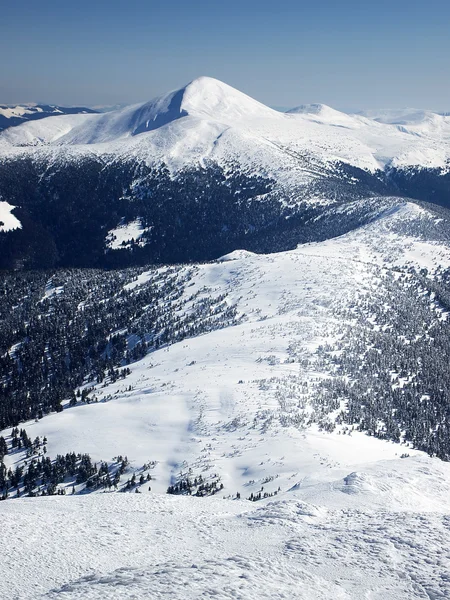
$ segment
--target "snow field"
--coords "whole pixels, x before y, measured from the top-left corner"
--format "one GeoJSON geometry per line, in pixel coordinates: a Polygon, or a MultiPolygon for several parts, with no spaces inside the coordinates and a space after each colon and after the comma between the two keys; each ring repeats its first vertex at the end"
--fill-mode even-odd
{"type": "Polygon", "coordinates": [[[449,519],[445,514],[364,510],[330,510],[295,500],[278,501],[255,505],[248,502],[149,495],[102,495],[88,497],[27,499],[2,505],[2,533],[8,541],[8,551],[1,563],[0,591],[2,596],[23,600],[33,599],[168,598],[175,600],[194,598],[243,599],[247,600],[299,598],[303,600],[366,599],[386,600],[445,599],[450,592],[448,535],[449,519]]]}

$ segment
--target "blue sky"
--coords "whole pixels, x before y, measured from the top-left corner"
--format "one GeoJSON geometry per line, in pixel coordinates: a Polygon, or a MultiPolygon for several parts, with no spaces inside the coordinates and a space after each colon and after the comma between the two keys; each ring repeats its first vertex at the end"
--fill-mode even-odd
{"type": "Polygon", "coordinates": [[[45,0],[15,3],[9,0],[3,4],[0,14],[0,103],[43,101],[69,105],[80,104],[89,105],[140,102],[181,86],[200,75],[216,77],[270,105],[290,107],[303,103],[320,102],[340,108],[400,107],[409,106],[450,111],[450,2],[446,0],[379,0],[375,2],[347,0],[336,1],[192,0],[160,2],[151,0],[98,0],[70,2],[45,0]]]}

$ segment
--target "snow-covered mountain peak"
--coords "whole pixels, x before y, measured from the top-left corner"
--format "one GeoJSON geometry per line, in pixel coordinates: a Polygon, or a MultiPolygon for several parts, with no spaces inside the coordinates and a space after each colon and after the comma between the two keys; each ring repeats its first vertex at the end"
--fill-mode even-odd
{"type": "MultiPolygon", "coordinates": [[[[180,118],[187,116],[216,121],[230,125],[246,118],[280,118],[279,113],[232,87],[214,78],[203,76],[195,79],[185,86],[177,90],[156,98],[143,105],[136,107],[131,121],[129,130],[132,135],[154,130],[180,118]]],[[[125,115],[130,108],[121,111],[125,115]]]]}
{"type": "Polygon", "coordinates": [[[215,122],[227,126],[232,126],[244,121],[283,119],[284,115],[264,105],[232,87],[218,80],[208,77],[199,77],[180,89],[165,94],[142,104],[131,105],[119,110],[97,115],[92,119],[85,120],[85,115],[71,116],[52,123],[53,130],[56,126],[61,133],[55,137],[54,130],[48,136],[46,129],[31,126],[18,128],[14,131],[5,134],[4,139],[15,145],[33,145],[37,143],[57,143],[78,145],[103,143],[136,136],[143,133],[154,131],[185,117],[215,122]]]}
{"type": "MultiPolygon", "coordinates": [[[[185,86],[177,90],[156,98],[141,106],[136,107],[130,123],[129,131],[133,136],[147,131],[151,131],[178,119],[187,116],[216,121],[229,125],[246,118],[280,118],[279,113],[232,87],[214,78],[203,76],[195,79],[185,86]]],[[[128,109],[125,109],[122,114],[126,114],[128,109]]]]}
{"type": "Polygon", "coordinates": [[[349,116],[344,113],[337,110],[325,104],[317,103],[310,104],[303,104],[293,108],[287,111],[287,114],[298,114],[316,116],[322,119],[333,119],[340,118],[345,119],[345,118],[349,119],[349,116]]]}
{"type": "Polygon", "coordinates": [[[236,89],[218,80],[208,77],[199,77],[193,81],[181,90],[183,94],[181,108],[191,115],[198,116],[210,116],[218,120],[232,123],[233,120],[249,117],[254,118],[260,117],[265,118],[269,117],[280,118],[279,113],[236,89]]]}
{"type": "Polygon", "coordinates": [[[314,103],[310,104],[303,104],[293,108],[287,111],[288,114],[315,114],[319,115],[331,110],[335,112],[332,108],[324,104],[318,103],[314,103]]]}
{"type": "Polygon", "coordinates": [[[352,116],[346,114],[324,104],[312,103],[314,104],[303,104],[289,110],[286,114],[301,117],[310,121],[317,122],[321,124],[334,126],[345,127],[353,129],[357,129],[361,127],[361,122],[352,116]]]}

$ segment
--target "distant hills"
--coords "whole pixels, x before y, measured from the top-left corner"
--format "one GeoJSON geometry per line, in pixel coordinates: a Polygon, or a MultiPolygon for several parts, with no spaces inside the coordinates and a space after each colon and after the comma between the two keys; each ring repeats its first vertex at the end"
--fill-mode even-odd
{"type": "Polygon", "coordinates": [[[64,107],[53,105],[35,104],[37,105],[17,105],[13,106],[7,105],[0,105],[0,131],[10,127],[19,125],[28,121],[36,120],[58,115],[89,114],[98,112],[95,110],[84,107],[64,107]]]}

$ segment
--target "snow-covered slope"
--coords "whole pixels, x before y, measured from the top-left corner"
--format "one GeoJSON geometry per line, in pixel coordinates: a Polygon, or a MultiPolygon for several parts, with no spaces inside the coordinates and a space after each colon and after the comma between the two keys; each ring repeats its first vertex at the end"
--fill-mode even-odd
{"type": "MultiPolygon", "coordinates": [[[[129,463],[119,487],[134,473],[151,472],[151,479],[130,488],[141,493],[109,493],[101,488],[84,497],[84,486],[68,480],[57,484],[69,497],[14,499],[1,503],[3,534],[8,541],[8,552],[0,566],[0,595],[16,598],[188,598],[193,597],[246,598],[362,599],[445,598],[449,595],[447,538],[450,507],[450,464],[414,449],[402,431],[399,443],[364,433],[338,416],[351,406],[344,398],[333,407],[332,391],[349,377],[326,358],[343,354],[346,342],[356,339],[357,365],[363,367],[364,348],[355,336],[360,327],[370,347],[369,335],[396,327],[400,332],[407,312],[414,323],[406,347],[418,337],[437,336],[437,324],[447,321],[448,310],[435,295],[413,288],[412,271],[437,276],[439,269],[450,267],[450,245],[442,238],[447,226],[435,212],[396,198],[382,211],[377,198],[360,202],[372,205],[374,219],[342,236],[267,256],[239,250],[210,263],[181,268],[177,277],[187,282],[176,314],[194,315],[189,298],[218,299],[237,310],[236,318],[226,326],[159,348],[133,364],[124,379],[86,382],[92,402],[64,403],[64,411],[22,424],[31,440],[46,437],[46,457],[88,452],[97,463],[126,455],[129,463]],[[214,485],[215,498],[166,497],[167,488],[189,480],[214,485]],[[393,291],[397,284],[407,293],[411,289],[411,305],[401,306],[393,291]],[[420,320],[410,311],[420,304],[420,320]],[[383,322],[381,310],[392,317],[383,322]]],[[[137,294],[155,284],[154,271],[144,272],[126,287],[137,294]]],[[[5,465],[13,471],[29,460],[21,448],[5,455],[5,465]]],[[[56,288],[49,280],[43,301],[56,301],[64,296],[64,286],[56,288]]],[[[410,378],[394,370],[387,374],[392,388],[406,386],[410,378]]],[[[371,378],[372,386],[385,375],[381,371],[371,378]]],[[[349,216],[359,206],[342,206],[349,216]]],[[[212,316],[218,308],[214,301],[208,309],[212,316]]],[[[377,434],[383,433],[382,421],[376,424],[377,434]]],[[[10,442],[10,429],[1,433],[10,442]]],[[[158,270],[162,282],[167,268],[158,270]]],[[[128,336],[131,349],[135,335],[128,336]]]]}
{"type": "MultiPolygon", "coordinates": [[[[344,423],[331,433],[325,433],[330,416],[322,412],[320,382],[333,373],[316,352],[323,344],[334,344],[352,323],[357,313],[344,312],[380,287],[382,278],[414,266],[418,270],[450,266],[450,250],[446,244],[424,239],[421,232],[435,226],[436,216],[412,204],[402,203],[367,225],[333,240],[299,246],[297,250],[267,256],[237,251],[212,264],[198,265],[186,293],[226,298],[227,304],[237,306],[238,324],[157,350],[132,366],[132,373],[123,381],[94,385],[95,404],[83,404],[26,424],[29,437],[47,437],[50,456],[71,451],[90,453],[95,460],[110,460],[119,454],[127,455],[136,469],[148,461],[156,461],[153,490],[163,492],[185,472],[212,477],[217,473],[224,484],[224,495],[259,493],[262,484],[268,493],[286,493],[293,489],[305,500],[333,505],[348,504],[344,479],[354,472],[363,473],[355,479],[352,507],[370,501],[372,506],[397,504],[401,506],[439,507],[446,503],[446,487],[431,489],[420,480],[400,485],[409,492],[403,495],[394,478],[394,492],[383,474],[389,471],[401,472],[400,456],[411,449],[355,432],[350,436],[344,423]]],[[[150,280],[144,274],[130,287],[137,291],[150,280]]],[[[430,459],[420,457],[405,462],[431,465],[430,459]]],[[[440,307],[431,302],[430,313],[440,315],[440,307]]],[[[5,457],[11,467],[21,456],[5,457]]]]}
{"type": "Polygon", "coordinates": [[[39,146],[43,144],[49,144],[67,134],[70,133],[74,126],[86,121],[88,122],[98,116],[91,114],[75,115],[58,115],[43,119],[30,121],[23,125],[9,128],[3,132],[0,138],[0,143],[15,146],[39,146]]]}
{"type": "MultiPolygon", "coordinates": [[[[88,451],[97,462],[125,453],[131,463],[126,477],[152,462],[152,480],[138,487],[141,494],[95,493],[85,496],[9,500],[1,504],[3,533],[9,549],[0,566],[0,594],[24,600],[34,598],[224,598],[383,599],[448,598],[450,558],[447,551],[450,483],[450,464],[428,456],[404,442],[400,444],[366,435],[342,423],[332,431],[326,428],[340,410],[322,414],[318,397],[321,381],[334,376],[318,349],[346,336],[356,325],[356,306],[379,291],[383,277],[394,281],[408,276],[409,268],[435,270],[450,266],[450,249],[446,243],[424,239],[423,233],[440,225],[434,213],[403,201],[368,224],[334,240],[300,246],[294,251],[269,255],[236,251],[211,264],[196,265],[186,295],[225,296],[228,304],[237,304],[239,323],[162,348],[131,365],[131,374],[119,381],[94,384],[95,403],[78,405],[23,425],[31,438],[47,436],[48,455],[88,451]],[[164,496],[167,486],[188,477],[192,479],[202,476],[204,482],[217,481],[224,485],[214,498],[164,496]],[[257,504],[247,498],[263,495],[257,504]]],[[[146,271],[126,287],[138,293],[154,279],[146,271]]],[[[431,297],[425,309],[443,319],[447,316],[438,302],[431,297]]],[[[13,470],[24,458],[20,451],[4,457],[13,470]]],[[[376,315],[366,314],[368,329],[377,328],[376,315]]]]}

